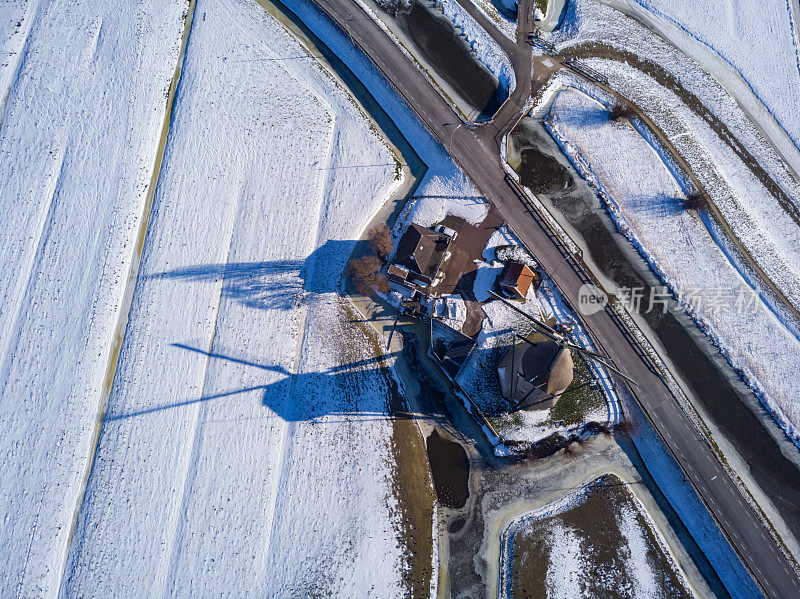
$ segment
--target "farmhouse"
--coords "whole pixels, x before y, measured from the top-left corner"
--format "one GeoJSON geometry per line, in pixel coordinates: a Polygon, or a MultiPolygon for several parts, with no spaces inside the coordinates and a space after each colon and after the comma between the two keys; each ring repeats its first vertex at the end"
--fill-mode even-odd
{"type": "Polygon", "coordinates": [[[451,238],[432,230],[413,223],[408,226],[399,242],[393,263],[389,267],[387,273],[390,281],[409,287],[427,288],[434,282],[449,245],[451,238]]]}

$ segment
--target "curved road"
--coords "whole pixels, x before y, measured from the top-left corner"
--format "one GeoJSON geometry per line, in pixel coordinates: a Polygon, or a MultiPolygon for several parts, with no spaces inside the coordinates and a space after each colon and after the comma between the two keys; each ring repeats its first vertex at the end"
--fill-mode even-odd
{"type": "MultiPolygon", "coordinates": [[[[496,124],[473,129],[458,126],[459,118],[426,79],[354,0],[315,0],[316,4],[351,37],[406,100],[429,130],[450,150],[452,156],[528,246],[565,296],[575,305],[580,287],[590,279],[580,264],[549,232],[514,181],[504,174],[495,137],[520,115],[518,103],[530,94],[530,74],[519,76],[517,90],[500,109],[496,124]],[[353,14],[362,14],[364,18],[352,19],[353,14]]],[[[787,560],[707,444],[657,373],[653,370],[620,321],[610,309],[582,318],[598,344],[614,361],[615,366],[637,382],[639,386],[631,390],[686,476],[765,595],[769,597],[800,598],[800,581],[787,560]]],[[[519,37],[523,39],[530,25],[528,18],[520,18],[519,37]]],[[[524,61],[514,55],[515,67],[530,69],[530,59],[524,61]]],[[[519,53],[531,54],[529,49],[519,48],[519,53]]]]}

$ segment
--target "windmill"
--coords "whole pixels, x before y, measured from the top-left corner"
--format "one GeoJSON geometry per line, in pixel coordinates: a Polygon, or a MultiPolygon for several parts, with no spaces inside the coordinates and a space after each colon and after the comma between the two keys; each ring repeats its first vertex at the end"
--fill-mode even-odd
{"type": "MultiPolygon", "coordinates": [[[[575,351],[585,358],[596,362],[603,367],[610,370],[631,384],[637,385],[637,383],[608,362],[609,358],[597,352],[583,348],[569,341],[568,332],[557,330],[528,313],[493,291],[489,291],[491,296],[499,300],[529,320],[534,326],[537,332],[551,341],[548,345],[575,351]]],[[[511,384],[508,396],[510,402],[517,397],[518,385],[518,378],[524,378],[523,384],[533,384],[534,380],[530,380],[520,372],[516,370],[518,363],[516,353],[517,339],[530,343],[528,339],[515,332],[515,337],[511,352],[511,365],[515,370],[511,377],[511,384]]],[[[509,411],[516,411],[527,402],[534,392],[545,393],[545,387],[549,386],[549,381],[544,381],[525,391],[523,396],[515,401],[509,411]]],[[[566,389],[565,385],[562,390],[554,394],[545,394],[544,398],[530,403],[527,407],[549,401],[554,402],[566,389]]],[[[572,364],[570,359],[569,364],[570,369],[572,364]]]]}

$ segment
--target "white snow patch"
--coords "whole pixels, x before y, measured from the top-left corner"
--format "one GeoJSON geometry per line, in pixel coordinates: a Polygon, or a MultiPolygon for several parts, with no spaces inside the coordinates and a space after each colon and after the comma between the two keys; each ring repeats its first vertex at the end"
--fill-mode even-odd
{"type": "Polygon", "coordinates": [[[556,550],[551,552],[547,572],[548,597],[555,599],[571,599],[582,596],[580,578],[586,557],[581,547],[581,539],[572,528],[565,527],[556,523],[548,532],[547,543],[556,550]]]}
{"type": "Polygon", "coordinates": [[[3,107],[3,101],[12,81],[18,74],[17,68],[21,66],[20,55],[24,52],[25,46],[29,38],[29,33],[32,22],[36,20],[35,13],[39,4],[38,0],[0,0],[0,112],[3,107]]]}
{"type": "Polygon", "coordinates": [[[519,245],[518,238],[504,225],[503,225],[493,233],[489,239],[485,248],[482,253],[482,257],[487,261],[492,261],[495,257],[494,249],[500,246],[519,245]]]}
{"type": "Polygon", "coordinates": [[[636,517],[637,513],[628,506],[622,506],[618,517],[618,521],[622,535],[630,553],[630,560],[628,564],[631,570],[631,576],[634,588],[634,594],[638,597],[654,597],[658,596],[659,589],[656,582],[659,578],[659,573],[654,570],[651,564],[646,558],[648,548],[644,532],[636,517]]]}
{"type": "Polygon", "coordinates": [[[432,315],[437,318],[445,325],[459,332],[467,320],[467,309],[466,304],[460,295],[449,295],[432,300],[434,306],[432,311],[432,315]]]}
{"type": "Polygon", "coordinates": [[[369,339],[349,321],[338,280],[358,236],[395,186],[393,157],[345,91],[314,59],[274,60],[305,55],[307,51],[256,3],[233,0],[199,0],[184,67],[131,312],[97,453],[72,544],[62,591],[68,596],[107,597],[132,589],[149,596],[189,593],[198,596],[399,596],[403,558],[397,534],[398,508],[392,492],[387,405],[389,381],[372,357],[369,339]],[[367,169],[339,168],[360,164],[388,165],[367,169]]]}
{"type": "Polygon", "coordinates": [[[441,222],[448,215],[459,217],[474,225],[480,224],[488,213],[490,206],[488,202],[477,194],[473,196],[464,196],[457,193],[447,193],[453,189],[448,184],[445,188],[446,178],[433,174],[425,183],[425,194],[421,193],[407,204],[398,220],[398,225],[404,228],[405,224],[412,222],[424,227],[430,227],[441,222]]]}
{"type": "Polygon", "coordinates": [[[797,427],[800,417],[800,340],[763,299],[761,290],[743,277],[740,271],[710,233],[704,221],[679,207],[680,187],[655,151],[636,129],[624,123],[612,123],[600,116],[601,105],[581,92],[566,88],[558,94],[551,108],[549,127],[582,175],[595,185],[620,229],[630,238],[687,309],[721,349],[733,366],[739,370],[796,444],[800,441],[797,427]],[[725,294],[722,305],[716,304],[719,289],[725,294]],[[738,298],[744,305],[733,304],[725,298],[738,298]]]}

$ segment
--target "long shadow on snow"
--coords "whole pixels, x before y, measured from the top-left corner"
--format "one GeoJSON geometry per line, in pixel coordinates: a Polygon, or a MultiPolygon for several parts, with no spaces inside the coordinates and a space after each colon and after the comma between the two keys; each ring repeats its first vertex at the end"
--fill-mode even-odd
{"type": "MultiPolygon", "coordinates": [[[[123,414],[109,415],[108,420],[119,420],[255,392],[262,394],[262,404],[286,421],[311,420],[336,414],[359,420],[418,417],[412,413],[396,409],[397,402],[392,402],[392,396],[398,393],[394,379],[387,371],[387,360],[396,354],[383,355],[336,365],[323,371],[293,374],[283,366],[261,363],[246,356],[240,357],[202,349],[181,343],[172,343],[175,349],[202,354],[212,360],[221,360],[238,364],[282,376],[279,380],[260,385],[228,390],[123,414]],[[387,388],[374,393],[376,384],[387,388]]],[[[222,282],[222,295],[256,309],[282,311],[294,308],[309,300],[311,294],[342,293],[341,278],[329,274],[343,272],[347,260],[355,248],[357,255],[363,242],[330,240],[303,260],[284,260],[194,265],[152,275],[150,279],[171,279],[192,282],[222,282]]]]}
{"type": "Polygon", "coordinates": [[[222,296],[233,298],[247,306],[259,309],[288,310],[299,306],[304,300],[307,293],[341,293],[340,278],[330,276],[331,272],[342,273],[349,255],[365,242],[349,240],[329,240],[305,259],[201,264],[184,267],[148,276],[151,279],[173,279],[194,282],[222,282],[222,296]]]}
{"type": "MultiPolygon", "coordinates": [[[[245,365],[253,368],[285,375],[280,380],[267,384],[229,390],[182,401],[108,417],[110,421],[136,417],[253,392],[261,392],[263,405],[285,420],[290,421],[312,420],[336,414],[349,416],[348,420],[367,421],[391,418],[409,419],[419,417],[407,411],[390,410],[389,398],[370,393],[370,382],[376,374],[372,371],[386,368],[385,360],[397,355],[393,353],[338,365],[323,371],[294,375],[281,366],[263,364],[216,352],[210,352],[184,344],[172,343],[175,348],[200,354],[215,360],[221,360],[245,365]],[[292,388],[296,393],[289,393],[292,388]]],[[[389,389],[389,393],[397,393],[394,381],[388,373],[377,373],[377,377],[382,377],[389,389]]],[[[338,422],[327,418],[324,423],[338,422]]]]}

